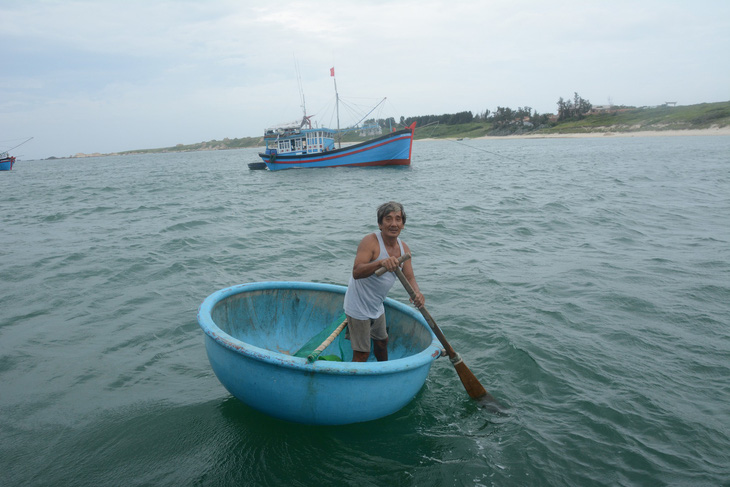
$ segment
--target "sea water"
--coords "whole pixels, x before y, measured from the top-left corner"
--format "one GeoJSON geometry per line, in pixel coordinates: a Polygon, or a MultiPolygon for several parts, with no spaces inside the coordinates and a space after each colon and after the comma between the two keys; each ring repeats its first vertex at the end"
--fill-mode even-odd
{"type": "MultiPolygon", "coordinates": [[[[255,150],[157,154],[16,163],[14,170],[0,175],[0,485],[259,485],[458,486],[727,485],[730,474],[730,137],[692,137],[415,141],[411,168],[250,171],[246,163],[257,161],[255,150]],[[496,415],[469,398],[447,358],[436,361],[423,389],[406,408],[382,420],[346,426],[318,427],[287,423],[262,415],[236,400],[219,384],[209,365],[195,312],[207,294],[243,282],[286,280],[346,284],[360,238],[377,229],[375,208],[387,200],[401,201],[408,219],[402,237],[413,250],[413,266],[428,309],[472,372],[509,412],[496,415]]],[[[396,285],[390,296],[407,303],[407,293],[396,285]]]]}

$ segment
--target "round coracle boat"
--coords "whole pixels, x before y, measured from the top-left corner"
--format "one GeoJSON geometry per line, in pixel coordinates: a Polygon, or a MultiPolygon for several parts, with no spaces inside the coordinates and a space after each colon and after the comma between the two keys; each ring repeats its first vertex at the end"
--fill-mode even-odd
{"type": "Polygon", "coordinates": [[[257,410],[274,417],[298,423],[337,425],[374,420],[394,413],[409,403],[423,386],[433,361],[440,356],[441,347],[425,320],[411,307],[388,298],[384,302],[389,336],[388,349],[389,361],[377,362],[372,355],[369,362],[353,363],[350,343],[343,332],[321,351],[320,360],[312,360],[312,355],[302,351],[326,330],[343,319],[343,303],[346,287],[327,284],[295,282],[257,282],[230,287],[216,292],[205,299],[198,312],[198,321],[205,334],[206,349],[212,369],[225,388],[238,399],[257,410]]]}

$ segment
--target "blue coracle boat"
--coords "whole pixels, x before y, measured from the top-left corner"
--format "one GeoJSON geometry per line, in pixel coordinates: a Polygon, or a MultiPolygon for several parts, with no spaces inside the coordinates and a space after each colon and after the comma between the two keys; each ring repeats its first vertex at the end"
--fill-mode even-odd
{"type": "Polygon", "coordinates": [[[304,345],[329,325],[341,318],[346,287],[328,284],[293,282],[258,282],[230,287],[216,292],[205,299],[198,311],[198,321],[205,334],[205,345],[212,369],[225,388],[242,402],[268,415],[285,420],[304,424],[337,425],[368,421],[387,416],[401,409],[412,400],[424,384],[433,361],[440,356],[441,346],[421,315],[409,306],[387,298],[385,304],[389,333],[389,361],[379,362],[353,363],[350,344],[341,333],[322,354],[342,354],[343,362],[320,360],[310,363],[306,358],[293,355],[304,345]]]}

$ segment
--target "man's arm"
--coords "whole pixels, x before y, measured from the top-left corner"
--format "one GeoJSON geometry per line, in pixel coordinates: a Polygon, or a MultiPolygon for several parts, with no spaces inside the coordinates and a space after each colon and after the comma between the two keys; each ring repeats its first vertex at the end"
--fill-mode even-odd
{"type": "Polygon", "coordinates": [[[358,247],[353,268],[353,276],[356,280],[368,277],[374,273],[379,267],[385,267],[388,271],[393,272],[398,265],[398,259],[395,257],[390,257],[386,259],[378,260],[374,260],[380,255],[380,246],[377,238],[374,234],[370,234],[363,238],[358,247]]]}
{"type": "MultiPolygon", "coordinates": [[[[412,287],[415,293],[415,297],[411,300],[417,308],[421,308],[425,303],[425,298],[422,293],[421,293],[415,277],[411,261],[413,259],[408,259],[404,264],[402,270],[404,275],[412,287]]],[[[409,247],[403,242],[404,249],[406,253],[410,253],[409,247]]]]}

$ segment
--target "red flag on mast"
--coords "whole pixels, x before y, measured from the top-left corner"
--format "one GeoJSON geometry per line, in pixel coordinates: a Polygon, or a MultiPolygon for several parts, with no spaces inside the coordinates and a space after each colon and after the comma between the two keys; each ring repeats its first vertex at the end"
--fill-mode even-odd
{"type": "Polygon", "coordinates": [[[333,66],[330,70],[330,74],[332,78],[333,77],[335,76],[335,69],[333,66]]]}

